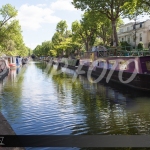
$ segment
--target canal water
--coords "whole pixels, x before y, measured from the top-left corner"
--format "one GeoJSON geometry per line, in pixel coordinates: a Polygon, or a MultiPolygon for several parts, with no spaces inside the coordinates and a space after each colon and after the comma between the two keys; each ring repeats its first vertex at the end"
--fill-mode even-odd
{"type": "Polygon", "coordinates": [[[62,68],[57,68],[57,66],[47,67],[46,63],[35,62],[31,62],[28,66],[16,70],[12,70],[9,75],[0,84],[0,110],[6,118],[18,136],[19,135],[79,135],[83,134],[88,135],[137,135],[150,134],[150,94],[137,91],[127,87],[123,87],[114,83],[107,84],[103,82],[95,84],[91,83],[85,76],[79,76],[74,83],[72,79],[75,74],[75,72],[71,70],[62,68]]]}

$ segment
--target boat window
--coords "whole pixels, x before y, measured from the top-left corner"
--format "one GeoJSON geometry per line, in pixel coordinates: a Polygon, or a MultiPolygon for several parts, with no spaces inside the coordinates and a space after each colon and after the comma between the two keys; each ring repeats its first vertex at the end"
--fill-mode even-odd
{"type": "Polygon", "coordinates": [[[127,66],[126,61],[120,61],[119,66],[120,70],[127,70],[127,66]]]}
{"type": "Polygon", "coordinates": [[[101,61],[100,63],[99,61],[99,65],[102,69],[103,68],[105,63],[107,62],[105,61],[101,61]]]}
{"type": "Polygon", "coordinates": [[[147,70],[150,71],[150,61],[147,61],[146,64],[147,70]]]}
{"type": "Polygon", "coordinates": [[[90,58],[93,62],[94,58],[94,53],[91,53],[90,56],[90,58]]]}
{"type": "Polygon", "coordinates": [[[14,63],[14,58],[12,56],[12,63],[14,63]]]}
{"type": "Polygon", "coordinates": [[[10,63],[11,62],[9,57],[8,59],[8,63],[10,63]]]}
{"type": "Polygon", "coordinates": [[[108,65],[108,69],[111,69],[115,63],[114,59],[113,61],[109,61],[108,65]]]}

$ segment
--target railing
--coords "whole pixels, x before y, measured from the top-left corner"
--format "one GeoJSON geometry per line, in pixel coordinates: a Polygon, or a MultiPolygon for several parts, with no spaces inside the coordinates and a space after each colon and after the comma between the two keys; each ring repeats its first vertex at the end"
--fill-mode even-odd
{"type": "Polygon", "coordinates": [[[131,48],[133,50],[131,51],[125,50],[124,51],[122,47],[119,47],[115,48],[110,48],[106,50],[101,51],[97,51],[97,57],[101,57],[116,56],[150,56],[150,51],[148,50],[135,50],[131,48]]]}
{"type": "Polygon", "coordinates": [[[98,51],[97,54],[98,52],[97,57],[101,57],[116,56],[150,56],[150,51],[128,51],[116,50],[112,51],[114,50],[110,50],[106,51],[98,51]]]}

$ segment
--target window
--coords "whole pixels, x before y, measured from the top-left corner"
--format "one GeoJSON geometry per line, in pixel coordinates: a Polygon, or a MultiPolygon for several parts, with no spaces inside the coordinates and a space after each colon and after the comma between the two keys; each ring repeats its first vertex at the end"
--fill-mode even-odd
{"type": "Polygon", "coordinates": [[[120,29],[120,33],[124,32],[123,31],[123,29],[120,29]]]}
{"type": "Polygon", "coordinates": [[[140,33],[140,41],[142,41],[142,33],[140,33]]]}
{"type": "Polygon", "coordinates": [[[140,23],[140,28],[142,28],[142,23],[140,23]]]}
{"type": "Polygon", "coordinates": [[[128,43],[130,43],[130,37],[128,37],[128,43]]]}
{"type": "Polygon", "coordinates": [[[147,61],[146,63],[146,67],[149,72],[150,70],[150,61],[147,61]]]}
{"type": "Polygon", "coordinates": [[[129,31],[129,27],[127,27],[127,31],[129,31]]]}
{"type": "Polygon", "coordinates": [[[126,61],[121,61],[119,64],[120,71],[121,70],[127,70],[127,65],[126,61]]]}
{"type": "Polygon", "coordinates": [[[124,38],[122,38],[122,41],[124,41],[124,38]]]}
{"type": "Polygon", "coordinates": [[[114,60],[110,60],[108,64],[108,69],[112,69],[112,68],[115,63],[115,61],[114,60]]]}
{"type": "Polygon", "coordinates": [[[102,69],[103,68],[105,63],[107,62],[105,61],[101,61],[100,63],[99,61],[99,65],[102,69]]]}

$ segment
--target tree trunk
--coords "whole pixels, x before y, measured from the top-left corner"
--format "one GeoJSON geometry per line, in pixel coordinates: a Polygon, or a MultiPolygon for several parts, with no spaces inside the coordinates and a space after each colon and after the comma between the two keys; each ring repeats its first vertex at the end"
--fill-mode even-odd
{"type": "Polygon", "coordinates": [[[89,51],[89,44],[86,40],[85,44],[86,48],[86,51],[89,51]]]}
{"type": "Polygon", "coordinates": [[[114,42],[114,27],[112,22],[112,32],[111,37],[111,41],[110,45],[113,46],[114,42]]]}
{"type": "Polygon", "coordinates": [[[112,20],[112,22],[111,20],[112,24],[113,38],[113,45],[118,46],[118,37],[116,27],[116,20],[112,20]]]}

